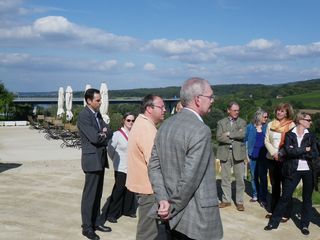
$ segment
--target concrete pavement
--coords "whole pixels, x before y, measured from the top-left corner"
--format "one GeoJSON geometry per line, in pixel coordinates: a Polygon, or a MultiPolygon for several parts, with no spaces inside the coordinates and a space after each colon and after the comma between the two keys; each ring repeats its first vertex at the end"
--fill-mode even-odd
{"type": "MultiPolygon", "coordinates": [[[[81,234],[80,202],[84,178],[80,164],[80,150],[60,147],[61,141],[57,140],[48,141],[44,138],[44,134],[26,127],[0,127],[0,239],[22,240],[41,239],[46,240],[57,239],[67,239],[72,240],[85,239],[81,234]]],[[[224,230],[224,239],[248,240],[271,239],[285,240],[290,239],[320,239],[320,210],[315,208],[310,226],[310,235],[306,237],[302,235],[296,225],[299,221],[296,217],[286,223],[281,224],[279,228],[268,233],[262,229],[268,223],[264,217],[266,212],[256,203],[249,203],[250,196],[246,195],[245,212],[238,212],[234,205],[225,209],[221,209],[221,213],[224,230]]],[[[98,233],[102,239],[134,240],[137,219],[122,217],[117,224],[107,223],[114,230],[110,233],[98,233]]],[[[103,202],[107,198],[113,185],[113,172],[111,168],[106,173],[103,202]]],[[[295,206],[296,213],[301,205],[300,201],[296,201],[295,206]]]]}

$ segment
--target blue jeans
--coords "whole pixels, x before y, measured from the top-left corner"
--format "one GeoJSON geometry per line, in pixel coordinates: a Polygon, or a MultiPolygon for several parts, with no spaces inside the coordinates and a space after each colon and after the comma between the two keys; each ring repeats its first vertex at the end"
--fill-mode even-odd
{"type": "Polygon", "coordinates": [[[257,172],[259,172],[256,170],[256,166],[257,160],[255,159],[251,159],[250,157],[250,164],[249,162],[250,170],[251,181],[252,189],[252,198],[258,198],[258,194],[257,187],[259,184],[257,177],[258,177],[257,174],[258,176],[257,172]]]}
{"type": "Polygon", "coordinates": [[[259,158],[261,159],[255,158],[250,158],[250,165],[249,163],[250,169],[251,178],[252,192],[252,196],[253,198],[257,198],[261,202],[266,203],[267,199],[268,185],[267,175],[268,169],[268,160],[265,158],[259,158]]]}

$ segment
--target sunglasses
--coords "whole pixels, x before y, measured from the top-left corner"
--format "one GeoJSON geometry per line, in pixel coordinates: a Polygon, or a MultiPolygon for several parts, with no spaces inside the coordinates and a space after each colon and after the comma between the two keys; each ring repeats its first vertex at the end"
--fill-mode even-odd
{"type": "Polygon", "coordinates": [[[308,122],[312,122],[312,120],[310,119],[301,119],[307,121],[308,122]]]}
{"type": "Polygon", "coordinates": [[[136,120],[126,119],[127,122],[134,122],[136,120]]]}

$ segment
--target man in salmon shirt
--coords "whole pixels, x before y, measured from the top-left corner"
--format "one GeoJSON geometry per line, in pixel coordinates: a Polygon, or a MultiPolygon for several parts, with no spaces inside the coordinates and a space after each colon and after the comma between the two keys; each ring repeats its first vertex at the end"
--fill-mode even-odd
{"type": "Polygon", "coordinates": [[[151,155],[151,151],[154,143],[154,139],[157,131],[156,125],[163,121],[166,111],[165,104],[161,97],[154,95],[148,95],[142,100],[141,112],[135,121],[129,134],[128,147],[128,168],[126,186],[131,192],[136,192],[138,199],[138,207],[139,218],[137,227],[136,240],[142,240],[155,239],[158,232],[156,220],[148,216],[148,213],[152,207],[155,201],[155,198],[148,175],[148,168],[147,168],[151,155]]]}

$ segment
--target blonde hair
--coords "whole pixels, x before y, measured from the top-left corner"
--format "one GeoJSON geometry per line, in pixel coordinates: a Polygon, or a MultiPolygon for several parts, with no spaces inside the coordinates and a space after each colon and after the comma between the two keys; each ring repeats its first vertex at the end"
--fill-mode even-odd
{"type": "Polygon", "coordinates": [[[296,125],[298,125],[300,120],[304,119],[307,117],[305,116],[310,116],[311,117],[309,113],[305,112],[303,112],[299,111],[296,115],[295,117],[295,121],[296,125]]]}

